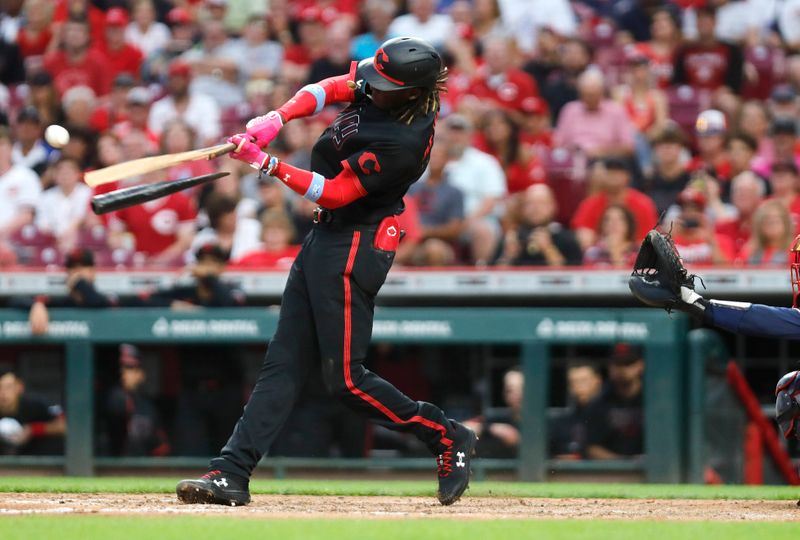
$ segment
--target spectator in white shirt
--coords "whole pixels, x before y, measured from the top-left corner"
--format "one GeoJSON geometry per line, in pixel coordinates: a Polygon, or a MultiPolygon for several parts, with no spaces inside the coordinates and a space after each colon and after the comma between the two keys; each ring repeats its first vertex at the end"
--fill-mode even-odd
{"type": "Polygon", "coordinates": [[[221,135],[220,110],[214,99],[204,94],[188,92],[191,78],[191,67],[183,61],[177,60],[170,65],[167,87],[169,94],[152,105],[148,118],[148,128],[154,135],[159,136],[167,123],[174,119],[179,118],[194,129],[203,145],[216,143],[221,135]]]}
{"type": "Polygon", "coordinates": [[[435,13],[437,5],[437,0],[408,0],[409,13],[395,18],[389,27],[387,34],[397,36],[407,36],[420,38],[429,42],[435,47],[441,47],[450,36],[453,30],[453,22],[449,16],[435,13]]]}
{"type": "Polygon", "coordinates": [[[12,148],[11,135],[6,127],[0,125],[0,239],[8,238],[24,226],[33,223],[34,217],[34,210],[41,191],[41,186],[38,176],[30,169],[21,165],[14,165],[11,160],[12,148]]]}
{"type": "Polygon", "coordinates": [[[244,97],[240,82],[241,47],[237,40],[229,39],[221,20],[212,19],[204,22],[202,28],[202,39],[199,45],[182,54],[181,59],[191,65],[194,76],[191,83],[190,92],[195,93],[203,93],[213,98],[220,108],[232,107],[241,103],[244,97]]]}
{"type": "Polygon", "coordinates": [[[21,165],[29,168],[40,174],[44,169],[52,149],[42,141],[42,128],[39,113],[35,107],[29,106],[22,109],[17,117],[15,129],[16,139],[12,149],[12,162],[16,165],[21,165]]]}
{"type": "Polygon", "coordinates": [[[551,29],[561,36],[572,36],[576,33],[578,26],[575,14],[568,0],[551,0],[535,2],[530,0],[498,0],[504,25],[513,35],[521,52],[526,55],[534,54],[538,38],[539,30],[546,27],[551,29]]]}
{"type": "Polygon", "coordinates": [[[447,147],[450,160],[446,167],[446,172],[449,183],[461,191],[464,197],[465,235],[464,240],[469,244],[473,258],[478,265],[487,264],[495,252],[501,230],[498,218],[499,205],[507,192],[505,175],[501,166],[495,158],[475,148],[471,144],[473,133],[471,122],[465,117],[459,114],[452,114],[445,119],[443,140],[447,147]]]}
{"type": "Polygon", "coordinates": [[[152,0],[136,0],[132,8],[133,20],[126,29],[125,38],[127,42],[137,47],[142,53],[145,59],[162,49],[169,43],[171,36],[169,28],[164,24],[156,20],[156,12],[152,0]]]}
{"type": "Polygon", "coordinates": [[[74,159],[62,156],[54,166],[54,175],[55,185],[42,193],[36,208],[36,226],[41,232],[55,236],[59,247],[62,251],[69,251],[76,247],[77,233],[87,213],[93,190],[81,182],[81,169],[79,163],[74,159]]]}
{"type": "Polygon", "coordinates": [[[238,58],[240,80],[245,82],[252,78],[260,78],[273,79],[279,74],[283,57],[283,48],[278,42],[269,40],[267,20],[262,16],[251,18],[243,28],[242,38],[235,41],[229,45],[238,58]]]}

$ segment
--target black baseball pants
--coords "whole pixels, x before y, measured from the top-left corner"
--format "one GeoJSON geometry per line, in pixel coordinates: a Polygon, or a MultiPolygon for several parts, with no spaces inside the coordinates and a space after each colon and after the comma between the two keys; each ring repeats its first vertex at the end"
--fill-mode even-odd
{"type": "Polygon", "coordinates": [[[392,429],[412,432],[436,455],[451,443],[452,425],[441,410],[430,403],[414,401],[363,366],[371,337],[374,312],[374,297],[384,282],[395,253],[374,248],[375,226],[349,227],[318,224],[307,237],[292,267],[283,296],[277,330],[271,341],[256,384],[242,415],[218,458],[211,460],[211,468],[248,478],[262,456],[267,453],[286,420],[311,369],[320,369],[327,390],[351,408],[366,415],[375,422],[392,429]]]}

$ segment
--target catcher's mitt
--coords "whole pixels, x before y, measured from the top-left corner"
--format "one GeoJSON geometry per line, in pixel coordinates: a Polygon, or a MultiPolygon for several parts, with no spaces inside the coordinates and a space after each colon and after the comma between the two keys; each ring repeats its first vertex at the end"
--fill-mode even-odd
{"type": "Polygon", "coordinates": [[[688,274],[684,266],[670,234],[653,229],[647,235],[643,241],[636,259],[633,271],[629,281],[629,287],[634,296],[645,304],[670,310],[679,306],[682,301],[682,287],[694,291],[694,276],[688,274]]]}

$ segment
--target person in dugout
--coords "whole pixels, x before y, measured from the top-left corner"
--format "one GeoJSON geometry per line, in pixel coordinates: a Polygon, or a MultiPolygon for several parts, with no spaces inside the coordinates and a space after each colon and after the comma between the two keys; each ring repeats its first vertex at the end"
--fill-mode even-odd
{"type": "Polygon", "coordinates": [[[438,458],[438,501],[445,506],[457,501],[468,486],[471,460],[477,438],[473,431],[448,417],[436,405],[413,400],[364,367],[373,324],[374,300],[386,277],[402,235],[396,216],[404,211],[402,197],[425,170],[434,138],[434,126],[447,73],[439,54],[428,42],[416,38],[401,37],[387,40],[372,57],[351,65],[350,73],[307,85],[278,109],[249,121],[245,132],[228,138],[238,148],[230,155],[277,179],[294,191],[319,205],[315,212],[314,227],[306,237],[289,275],[282,301],[278,325],[255,386],[242,415],[219,456],[211,460],[208,473],[198,479],[180,481],[175,488],[181,502],[244,505],[250,501],[249,478],[261,456],[269,452],[312,368],[321,370],[326,390],[350,407],[389,429],[412,432],[438,458]],[[350,103],[321,134],[313,148],[310,171],[296,168],[263,151],[288,121],[318,113],[331,103],[350,103]]]}

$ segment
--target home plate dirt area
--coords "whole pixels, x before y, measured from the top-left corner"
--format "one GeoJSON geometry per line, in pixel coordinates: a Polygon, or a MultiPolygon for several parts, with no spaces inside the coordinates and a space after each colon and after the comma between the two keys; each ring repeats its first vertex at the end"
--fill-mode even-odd
{"type": "Polygon", "coordinates": [[[794,501],[742,500],[623,499],[466,497],[449,507],[443,507],[431,497],[277,495],[256,495],[249,506],[236,508],[211,505],[183,505],[173,496],[162,494],[88,494],[66,493],[0,493],[0,515],[53,515],[76,514],[111,515],[223,515],[247,518],[370,518],[374,519],[419,518],[519,519],[599,519],[622,520],[699,521],[800,521],[800,510],[794,501]]]}

